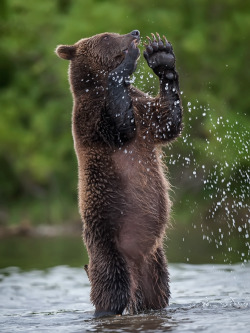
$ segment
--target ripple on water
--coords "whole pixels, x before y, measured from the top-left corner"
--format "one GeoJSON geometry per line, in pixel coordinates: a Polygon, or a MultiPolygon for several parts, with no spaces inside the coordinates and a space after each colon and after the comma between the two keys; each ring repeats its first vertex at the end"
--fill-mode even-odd
{"type": "Polygon", "coordinates": [[[164,332],[169,330],[177,332],[187,331],[192,332],[200,331],[211,332],[235,332],[239,331],[246,332],[250,324],[250,265],[196,265],[179,264],[170,266],[172,298],[170,306],[166,309],[159,311],[154,311],[133,316],[127,315],[109,318],[93,319],[93,308],[89,300],[90,289],[88,280],[83,269],[60,266],[43,271],[22,271],[17,268],[9,268],[0,270],[0,292],[1,296],[0,311],[0,318],[1,332],[40,332],[45,331],[56,332],[164,332]]]}

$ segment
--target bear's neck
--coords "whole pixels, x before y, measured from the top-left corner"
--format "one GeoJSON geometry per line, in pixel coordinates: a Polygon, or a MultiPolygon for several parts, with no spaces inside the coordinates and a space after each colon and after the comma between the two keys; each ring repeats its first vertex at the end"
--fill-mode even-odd
{"type": "Polygon", "coordinates": [[[85,65],[83,68],[69,69],[69,74],[71,89],[74,96],[79,97],[83,96],[83,95],[91,93],[94,98],[95,94],[99,99],[102,95],[104,97],[107,86],[108,73],[102,70],[97,70],[93,71],[89,66],[85,65]]]}

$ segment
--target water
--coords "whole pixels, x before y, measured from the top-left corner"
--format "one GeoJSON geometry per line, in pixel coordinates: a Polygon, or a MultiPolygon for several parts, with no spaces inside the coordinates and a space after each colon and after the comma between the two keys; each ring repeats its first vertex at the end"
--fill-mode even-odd
{"type": "Polygon", "coordinates": [[[11,267],[0,270],[0,292],[1,296],[0,309],[0,329],[1,333],[10,332],[141,332],[164,332],[168,331],[179,332],[249,332],[250,318],[250,264],[218,265],[207,264],[203,265],[177,264],[170,264],[172,298],[170,306],[163,310],[150,312],[134,316],[126,315],[109,318],[93,319],[93,308],[89,300],[90,287],[85,271],[81,268],[76,268],[65,266],[58,266],[43,270],[24,271],[18,268],[11,267]]]}

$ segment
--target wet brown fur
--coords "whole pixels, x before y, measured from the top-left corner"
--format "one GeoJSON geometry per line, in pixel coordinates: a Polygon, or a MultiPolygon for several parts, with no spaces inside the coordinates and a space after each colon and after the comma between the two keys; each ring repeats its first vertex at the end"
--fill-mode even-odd
{"type": "Polygon", "coordinates": [[[164,308],[169,303],[169,280],[166,260],[163,249],[163,240],[171,206],[168,193],[169,184],[164,175],[161,159],[161,145],[178,136],[180,129],[169,138],[164,138],[152,124],[158,121],[161,127],[169,112],[168,99],[161,94],[156,99],[131,86],[126,87],[132,99],[136,128],[131,138],[120,146],[113,144],[101,122],[102,114],[106,104],[108,87],[107,80],[109,73],[124,61],[124,50],[128,49],[134,38],[131,34],[123,35],[105,33],[81,40],[72,46],[58,46],[57,53],[60,57],[70,60],[69,79],[74,101],[72,121],[72,129],[75,149],[78,161],[79,208],[84,224],[83,236],[89,255],[88,275],[91,283],[91,299],[96,308],[96,313],[122,313],[125,308],[132,313],[143,310],[164,308]],[[157,119],[157,114],[161,114],[161,123],[157,119]],[[104,130],[106,139],[101,139],[104,130]],[[108,35],[109,43],[103,38],[108,35]]]}

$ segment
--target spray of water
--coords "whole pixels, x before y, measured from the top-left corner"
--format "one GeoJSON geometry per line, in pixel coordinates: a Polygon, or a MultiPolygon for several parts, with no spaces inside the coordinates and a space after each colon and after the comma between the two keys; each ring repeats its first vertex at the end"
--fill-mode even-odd
{"type": "MultiPolygon", "coordinates": [[[[189,216],[194,217],[190,223],[193,228],[201,227],[203,241],[214,242],[217,249],[224,248],[224,262],[230,262],[228,254],[235,251],[242,262],[247,262],[250,257],[250,236],[249,195],[250,191],[249,172],[249,154],[248,147],[250,139],[250,133],[244,121],[244,115],[237,114],[236,119],[225,113],[221,114],[218,110],[214,110],[209,104],[201,105],[198,100],[191,102],[183,95],[184,107],[184,131],[178,142],[165,148],[166,158],[166,163],[169,167],[178,177],[176,184],[178,190],[190,191],[191,197],[187,192],[182,202],[184,209],[189,209],[189,216]],[[233,248],[235,238],[244,244],[244,249],[233,248]]],[[[141,65],[133,78],[133,82],[143,90],[151,94],[157,92],[158,86],[158,79],[151,73],[147,73],[141,65]]]]}

